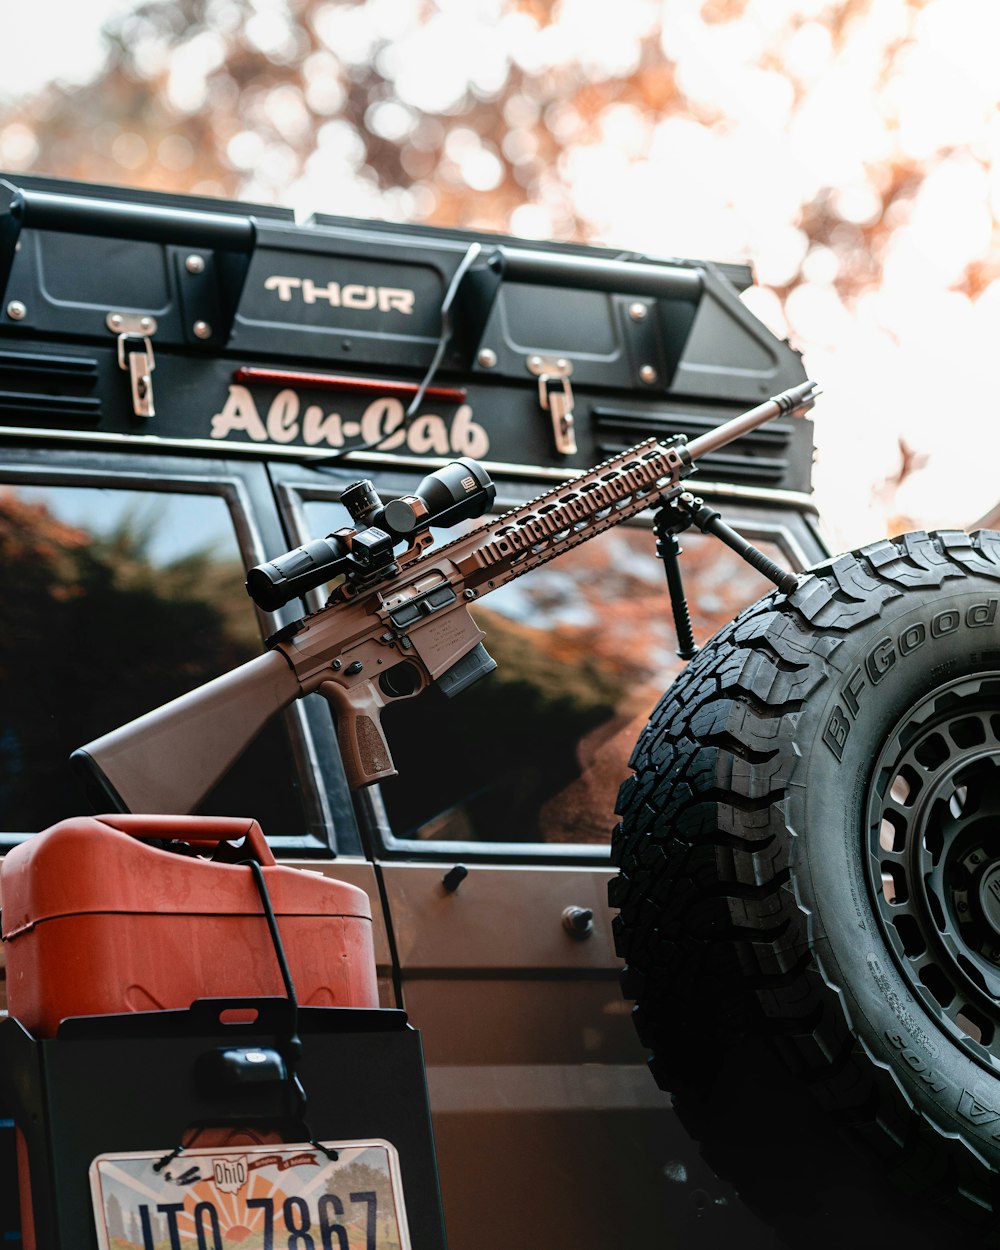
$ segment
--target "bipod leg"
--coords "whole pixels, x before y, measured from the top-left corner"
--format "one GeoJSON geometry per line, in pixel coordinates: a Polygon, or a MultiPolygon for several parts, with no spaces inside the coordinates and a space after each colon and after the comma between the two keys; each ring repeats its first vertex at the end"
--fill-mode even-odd
{"type": "Polygon", "coordinates": [[[798,582],[798,575],[784,570],[724,521],[719,513],[705,504],[702,499],[688,492],[683,492],[678,496],[677,505],[703,533],[711,533],[786,594],[791,594],[798,582]]]}
{"type": "Polygon", "coordinates": [[[654,519],[654,532],[656,536],[656,552],[663,562],[678,644],[677,655],[683,660],[690,660],[699,650],[694,638],[688,605],[678,558],[682,550],[677,540],[677,533],[691,526],[692,522],[690,517],[678,511],[671,503],[660,508],[654,519]]]}

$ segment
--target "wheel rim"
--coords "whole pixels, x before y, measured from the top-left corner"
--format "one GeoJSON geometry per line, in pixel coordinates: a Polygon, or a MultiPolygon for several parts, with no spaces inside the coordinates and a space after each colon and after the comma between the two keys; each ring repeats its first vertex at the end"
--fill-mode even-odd
{"type": "Polygon", "coordinates": [[[924,698],[898,722],[877,760],[867,802],[868,873],[871,893],[881,925],[906,981],[941,1028],[971,1056],[991,1070],[1000,1072],[1000,672],[948,682],[924,698]]]}

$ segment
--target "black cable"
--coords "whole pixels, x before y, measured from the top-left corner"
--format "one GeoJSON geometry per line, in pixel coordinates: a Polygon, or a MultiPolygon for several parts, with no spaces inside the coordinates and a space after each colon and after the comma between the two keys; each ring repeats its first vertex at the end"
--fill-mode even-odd
{"type": "Polygon", "coordinates": [[[297,1071],[298,1064],[304,1049],[298,1029],[299,1003],[262,868],[255,859],[241,860],[239,866],[247,866],[251,869],[261,901],[289,1005],[290,1028],[286,1043],[287,1050],[286,1059],[290,1081],[296,1093],[298,1103],[297,1116],[301,1122],[311,1145],[323,1152],[333,1162],[339,1157],[337,1151],[328,1148],[319,1143],[310,1131],[306,1122],[307,1096],[297,1071]]]}
{"type": "MultiPolygon", "coordinates": [[[[406,411],[402,422],[398,429],[406,431],[416,414],[427,390],[438,370],[452,336],[452,308],[462,281],[482,250],[479,242],[472,242],[453,275],[441,306],[441,333],[432,359],[406,411]]],[[[337,462],[350,453],[375,449],[383,439],[352,445],[320,460],[310,462],[311,467],[322,469],[337,462]]]]}

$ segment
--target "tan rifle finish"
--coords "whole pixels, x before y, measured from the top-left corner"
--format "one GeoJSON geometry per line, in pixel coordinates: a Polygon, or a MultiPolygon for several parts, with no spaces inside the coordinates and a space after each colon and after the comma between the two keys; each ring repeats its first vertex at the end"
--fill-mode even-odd
{"type": "Polygon", "coordinates": [[[815,387],[806,382],[690,442],[651,438],[526,503],[485,522],[466,535],[425,553],[421,541],[399,558],[399,571],[357,594],[334,595],[328,605],[279,634],[264,655],[85,746],[76,753],[127,811],[190,813],[273,716],[296,699],[317,691],[332,706],[347,780],[353,790],[396,774],[379,716],[394,699],[415,697],[475,651],[485,636],[469,612],[469,605],[484,595],[674,494],[699,458],[780,414],[805,412],[815,400],[815,387]]]}

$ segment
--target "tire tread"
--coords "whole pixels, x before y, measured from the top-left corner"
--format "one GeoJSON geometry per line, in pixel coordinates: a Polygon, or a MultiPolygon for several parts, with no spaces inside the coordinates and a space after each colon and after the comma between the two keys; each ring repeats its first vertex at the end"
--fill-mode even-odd
{"type": "Polygon", "coordinates": [[[782,809],[794,765],[792,735],[798,711],[835,670],[836,652],[848,635],[880,614],[885,604],[973,574],[1000,583],[1000,534],[945,531],[889,538],[821,564],[788,597],[773,592],[742,612],[697,655],[656,707],[630,758],[632,774],[620,788],[612,855],[621,872],[609,885],[617,952],[627,962],[621,983],[625,996],[639,1001],[633,1013],[658,1083],[676,1094],[679,1109],[697,1127],[697,1093],[710,1087],[713,1069],[746,1037],[770,1037],[788,1068],[841,1120],[870,1141],[904,1186],[923,1193],[950,1194],[966,1218],[994,1217],[996,1181],[969,1143],[941,1131],[913,1108],[896,1075],[874,1060],[852,1033],[841,993],[810,953],[809,919],[791,887],[793,853],[782,809]]]}

